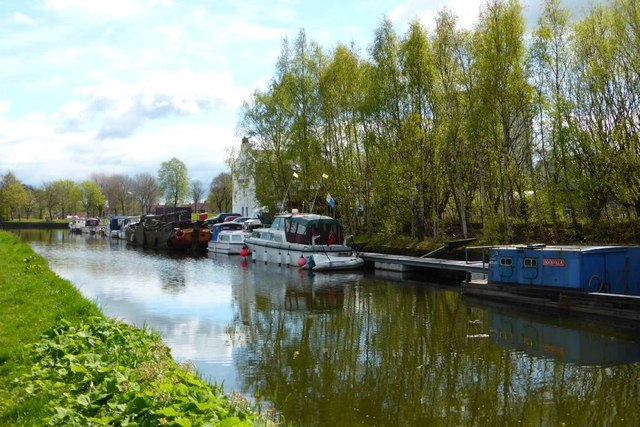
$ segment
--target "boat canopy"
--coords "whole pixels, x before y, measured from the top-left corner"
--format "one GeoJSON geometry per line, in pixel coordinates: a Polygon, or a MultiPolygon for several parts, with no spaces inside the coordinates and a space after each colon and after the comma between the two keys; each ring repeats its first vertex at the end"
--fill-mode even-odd
{"type": "Polygon", "coordinates": [[[318,216],[291,216],[289,220],[293,223],[304,225],[306,228],[323,224],[334,225],[341,228],[341,224],[339,220],[330,217],[318,216]]]}

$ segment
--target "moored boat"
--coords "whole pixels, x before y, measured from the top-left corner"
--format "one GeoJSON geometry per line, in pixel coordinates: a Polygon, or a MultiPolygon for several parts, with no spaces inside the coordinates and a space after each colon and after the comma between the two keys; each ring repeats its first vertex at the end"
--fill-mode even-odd
{"type": "Polygon", "coordinates": [[[107,226],[106,235],[113,238],[119,238],[119,233],[123,226],[123,222],[128,217],[121,215],[115,215],[110,217],[109,222],[107,226]]]}
{"type": "Polygon", "coordinates": [[[174,228],[167,242],[169,249],[182,250],[194,249],[199,250],[206,250],[208,243],[211,238],[211,230],[205,227],[196,227],[192,226],[181,228],[178,227],[174,228]]]}
{"type": "Polygon", "coordinates": [[[208,244],[208,250],[211,252],[233,255],[240,254],[242,249],[246,247],[245,238],[251,233],[248,233],[242,223],[230,221],[230,222],[217,223],[212,225],[211,239],[208,244]]]}
{"type": "Polygon", "coordinates": [[[640,246],[595,246],[591,247],[571,246],[547,246],[543,244],[494,247],[490,249],[488,274],[486,278],[464,280],[463,285],[463,293],[467,295],[528,306],[535,306],[556,311],[570,312],[591,317],[595,316],[636,321],[640,321],[640,271],[637,267],[640,263],[640,246]]]}
{"type": "Polygon", "coordinates": [[[97,234],[104,233],[104,227],[100,225],[100,220],[97,218],[87,218],[84,223],[84,225],[82,228],[82,233],[91,234],[97,234]]]}
{"type": "Polygon", "coordinates": [[[141,246],[146,248],[161,249],[180,249],[191,248],[205,250],[211,235],[210,230],[199,223],[193,223],[186,212],[179,211],[167,214],[159,215],[142,215],[138,223],[130,224],[126,226],[127,243],[136,246],[141,246]],[[199,237],[195,240],[195,233],[199,237]]]}
{"type": "Polygon", "coordinates": [[[85,221],[83,218],[74,217],[69,224],[69,228],[71,233],[76,234],[81,234],[82,232],[82,228],[84,227],[85,221]]]}
{"type": "Polygon", "coordinates": [[[276,215],[270,227],[255,229],[250,236],[245,239],[251,253],[253,261],[262,261],[300,267],[307,263],[307,257],[325,255],[344,266],[350,262],[357,263],[360,258],[355,255],[353,249],[347,245],[342,225],[339,220],[328,216],[313,214],[303,214],[295,212],[276,215]]]}
{"type": "Polygon", "coordinates": [[[305,259],[306,263],[304,267],[315,271],[338,270],[348,270],[360,268],[364,266],[364,260],[357,256],[340,256],[330,255],[323,253],[316,253],[308,255],[305,259]]]}

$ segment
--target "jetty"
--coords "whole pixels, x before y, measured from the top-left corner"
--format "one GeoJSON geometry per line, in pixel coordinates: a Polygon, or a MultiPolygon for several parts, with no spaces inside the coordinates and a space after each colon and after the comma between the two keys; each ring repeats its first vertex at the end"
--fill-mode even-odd
{"type": "Polygon", "coordinates": [[[397,255],[376,253],[363,252],[359,252],[358,256],[364,259],[365,263],[369,264],[373,264],[376,270],[383,270],[401,272],[413,271],[423,269],[432,269],[459,272],[464,273],[487,274],[488,270],[488,263],[484,261],[457,260],[438,258],[397,255]]]}

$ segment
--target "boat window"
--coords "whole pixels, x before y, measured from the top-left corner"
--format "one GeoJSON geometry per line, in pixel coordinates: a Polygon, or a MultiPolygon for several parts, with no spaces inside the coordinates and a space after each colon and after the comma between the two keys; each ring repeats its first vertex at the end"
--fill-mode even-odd
{"type": "Polygon", "coordinates": [[[220,241],[227,241],[229,240],[229,236],[227,235],[220,235],[219,238],[220,241]]]}
{"type": "Polygon", "coordinates": [[[524,267],[537,267],[537,258],[525,258],[524,261],[524,267]]]}
{"type": "Polygon", "coordinates": [[[240,235],[232,235],[231,237],[232,241],[242,241],[242,236],[240,235]]]}
{"type": "Polygon", "coordinates": [[[285,221],[284,222],[285,218],[283,217],[276,217],[271,225],[271,228],[278,229],[284,229],[285,221]]]}
{"type": "Polygon", "coordinates": [[[500,264],[504,266],[511,266],[512,264],[512,258],[508,257],[502,257],[500,261],[500,264]]]}

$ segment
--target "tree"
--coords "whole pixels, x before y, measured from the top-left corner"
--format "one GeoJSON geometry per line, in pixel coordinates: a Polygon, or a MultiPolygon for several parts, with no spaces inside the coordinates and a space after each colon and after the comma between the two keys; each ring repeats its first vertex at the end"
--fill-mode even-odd
{"type": "Polygon", "coordinates": [[[165,199],[166,204],[172,203],[175,210],[179,203],[184,203],[189,194],[188,173],[186,165],[181,161],[175,157],[170,160],[162,163],[158,175],[158,181],[160,189],[165,199]]]}
{"type": "Polygon", "coordinates": [[[481,13],[475,40],[475,54],[479,75],[479,92],[483,113],[485,137],[489,143],[488,148],[484,153],[485,170],[490,176],[488,196],[492,197],[491,204],[499,209],[500,234],[507,239],[512,239],[512,216],[521,211],[526,188],[525,175],[520,171],[527,170],[531,163],[530,128],[531,117],[530,100],[531,89],[526,79],[524,55],[524,20],[521,7],[517,0],[489,0],[481,13]]]}
{"type": "Polygon", "coordinates": [[[9,171],[2,178],[0,182],[0,216],[4,216],[8,215],[12,220],[16,215],[20,220],[22,211],[29,198],[29,194],[22,183],[17,179],[13,172],[9,171]]]}
{"type": "Polygon", "coordinates": [[[156,203],[160,194],[160,189],[157,180],[153,175],[146,173],[142,173],[134,176],[129,185],[131,189],[131,195],[140,205],[140,215],[145,214],[149,212],[152,205],[156,203]]]}
{"type": "Polygon", "coordinates": [[[217,212],[229,212],[232,207],[232,184],[231,175],[228,173],[221,173],[214,177],[210,185],[209,194],[207,201],[211,208],[215,207],[217,212]]]}
{"type": "Polygon", "coordinates": [[[199,202],[204,196],[204,188],[202,182],[198,180],[192,180],[190,184],[190,190],[196,212],[200,210],[198,206],[199,202]]]}
{"type": "MultiPolygon", "coordinates": [[[[533,130],[535,143],[534,147],[535,153],[540,161],[540,178],[543,188],[543,206],[557,229],[559,219],[558,214],[564,206],[576,207],[570,190],[575,181],[572,176],[569,161],[569,124],[571,120],[571,89],[570,85],[571,71],[571,55],[569,17],[568,10],[560,8],[558,0],[546,0],[544,10],[539,19],[530,53],[531,78],[535,88],[536,126],[533,130]]],[[[575,221],[575,208],[571,210],[575,221]]]]}
{"type": "Polygon", "coordinates": [[[433,58],[435,71],[436,111],[436,127],[435,132],[439,141],[441,162],[444,174],[452,190],[462,234],[464,238],[468,237],[467,215],[477,187],[474,150],[470,140],[465,122],[468,118],[465,112],[466,106],[464,92],[460,89],[465,87],[463,60],[466,56],[464,38],[464,34],[456,30],[456,18],[451,12],[444,10],[437,15],[436,22],[436,27],[433,45],[433,58]]]}
{"type": "Polygon", "coordinates": [[[95,182],[87,180],[80,184],[81,200],[82,205],[88,217],[89,216],[101,216],[103,211],[106,200],[99,186],[95,182]]]}
{"type": "Polygon", "coordinates": [[[124,175],[119,174],[115,175],[92,174],[91,179],[99,185],[106,199],[108,206],[113,214],[117,215],[119,210],[121,215],[125,215],[126,205],[131,198],[130,180],[124,175]]]}
{"type": "Polygon", "coordinates": [[[80,207],[81,206],[82,196],[80,188],[76,183],[70,180],[60,180],[52,182],[52,192],[54,192],[58,205],[61,211],[61,217],[65,219],[66,213],[71,213],[75,214],[80,207]]]}

